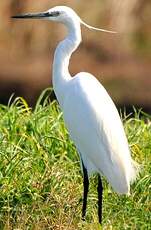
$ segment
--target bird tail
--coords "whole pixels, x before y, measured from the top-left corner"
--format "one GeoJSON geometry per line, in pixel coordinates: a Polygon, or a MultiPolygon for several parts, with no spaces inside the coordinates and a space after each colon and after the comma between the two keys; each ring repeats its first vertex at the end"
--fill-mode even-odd
{"type": "Polygon", "coordinates": [[[114,166],[107,169],[110,170],[106,173],[104,173],[104,175],[107,179],[111,185],[114,191],[120,194],[125,194],[129,195],[130,193],[130,184],[132,184],[135,180],[137,178],[139,171],[140,173],[140,168],[139,164],[135,162],[135,161],[130,158],[129,159],[126,163],[128,164],[122,164],[122,162],[120,163],[121,167],[117,167],[119,166],[119,162],[117,162],[111,166],[114,166]]]}

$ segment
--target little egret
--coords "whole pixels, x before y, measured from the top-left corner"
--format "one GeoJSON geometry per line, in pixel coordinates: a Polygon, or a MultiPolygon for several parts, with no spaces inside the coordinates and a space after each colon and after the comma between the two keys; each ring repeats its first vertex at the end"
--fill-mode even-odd
{"type": "Polygon", "coordinates": [[[132,160],[127,140],[121,120],[117,110],[112,100],[105,89],[95,77],[89,73],[83,72],[78,73],[72,78],[68,69],[70,57],[80,44],[81,40],[81,24],[91,29],[113,33],[115,32],[96,28],[89,25],[82,21],[78,15],[70,8],[65,6],[56,6],[44,12],[18,15],[12,18],[33,19],[46,19],[62,23],[68,28],[68,35],[57,47],[54,55],[52,81],[53,79],[53,87],[61,108],[63,112],[65,123],[69,131],[71,138],[75,144],[79,153],[83,175],[83,181],[84,187],[83,198],[82,217],[83,221],[85,218],[87,202],[87,197],[89,186],[89,176],[95,171],[98,175],[98,212],[99,222],[102,223],[102,198],[103,188],[101,179],[101,175],[104,175],[115,191],[120,194],[129,194],[130,188],[130,183],[133,182],[136,176],[137,172],[136,162],[132,160]]]}

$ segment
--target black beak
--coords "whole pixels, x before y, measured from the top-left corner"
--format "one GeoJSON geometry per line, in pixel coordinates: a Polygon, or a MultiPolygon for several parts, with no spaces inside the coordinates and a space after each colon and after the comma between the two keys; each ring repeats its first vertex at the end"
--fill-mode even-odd
{"type": "Polygon", "coordinates": [[[48,12],[42,12],[40,13],[30,13],[24,14],[13,16],[10,18],[21,19],[36,19],[47,18],[52,16],[53,15],[48,12]]]}

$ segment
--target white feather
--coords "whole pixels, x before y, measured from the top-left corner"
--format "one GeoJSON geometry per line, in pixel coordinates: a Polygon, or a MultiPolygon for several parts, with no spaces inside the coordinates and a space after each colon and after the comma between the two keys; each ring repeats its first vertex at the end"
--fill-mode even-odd
{"type": "MultiPolygon", "coordinates": [[[[60,42],[55,52],[53,67],[53,86],[64,115],[65,123],[69,131],[70,135],[78,150],[86,168],[87,168],[89,175],[93,172],[97,172],[105,176],[115,191],[121,194],[129,194],[130,188],[130,184],[136,176],[136,170],[132,159],[131,158],[129,147],[122,123],[117,110],[112,100],[104,88],[94,76],[88,73],[82,72],[71,78],[68,68],[70,57],[72,53],[78,46],[81,41],[81,30],[80,26],[81,20],[75,13],[73,10],[63,7],[62,9],[64,12],[60,19],[60,21],[68,27],[68,36],[64,41],[60,42]]],[[[59,21],[58,17],[56,21],[59,21]]]]}
{"type": "MultiPolygon", "coordinates": [[[[20,18],[26,19],[33,18],[41,18],[59,22],[64,24],[68,30],[68,36],[61,42],[59,44],[55,52],[53,64],[53,74],[52,78],[54,90],[60,105],[63,111],[65,122],[71,137],[75,144],[79,152],[82,162],[84,173],[84,190],[82,214],[82,219],[85,219],[88,185],[87,171],[89,176],[94,172],[104,175],[115,191],[121,194],[129,194],[130,190],[130,184],[135,179],[137,172],[136,162],[132,160],[127,140],[122,123],[117,110],[112,100],[104,88],[94,76],[88,73],[82,72],[72,78],[68,70],[69,62],[71,55],[77,48],[81,41],[81,24],[82,24],[89,28],[105,32],[114,33],[116,32],[99,29],[91,26],[83,22],[79,17],[71,8],[63,6],[57,6],[47,11],[39,13],[19,15],[12,17],[17,19],[20,18]]],[[[99,221],[101,224],[102,218],[102,186],[101,179],[99,176],[98,187],[98,211],[99,221]]]]}
{"type": "Polygon", "coordinates": [[[131,158],[129,149],[127,141],[121,121],[118,113],[114,104],[104,88],[93,76],[87,73],[80,73],[74,77],[68,86],[63,106],[64,116],[65,122],[69,130],[72,139],[79,150],[85,166],[90,173],[96,171],[103,174],[107,178],[109,182],[112,186],[115,191],[119,193],[129,193],[129,187],[131,180],[133,180],[135,176],[135,169],[131,158]]]}

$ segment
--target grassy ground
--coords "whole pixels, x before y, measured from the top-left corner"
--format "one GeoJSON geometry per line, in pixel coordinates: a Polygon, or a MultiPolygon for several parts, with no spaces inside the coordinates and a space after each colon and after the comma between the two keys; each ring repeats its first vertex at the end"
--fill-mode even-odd
{"type": "MultiPolygon", "coordinates": [[[[39,230],[51,229],[56,230],[81,230],[94,230],[101,229],[98,224],[97,219],[97,198],[95,176],[91,177],[91,183],[88,201],[88,208],[86,222],[81,221],[82,191],[82,178],[79,163],[79,159],[74,146],[70,139],[67,131],[64,125],[61,113],[56,102],[49,104],[47,99],[40,106],[41,96],[34,111],[31,111],[25,101],[21,98],[15,100],[7,106],[0,105],[0,229],[10,230],[11,229],[22,230],[26,229],[39,230]]],[[[125,129],[127,134],[134,159],[142,164],[142,170],[139,178],[133,185],[131,189],[131,197],[119,196],[113,192],[105,180],[103,181],[104,187],[103,229],[140,229],[142,230],[151,229],[151,202],[151,193],[149,193],[151,181],[151,167],[150,163],[151,157],[151,124],[147,115],[141,121],[137,113],[133,119],[128,118],[124,120],[125,129]]]]}

